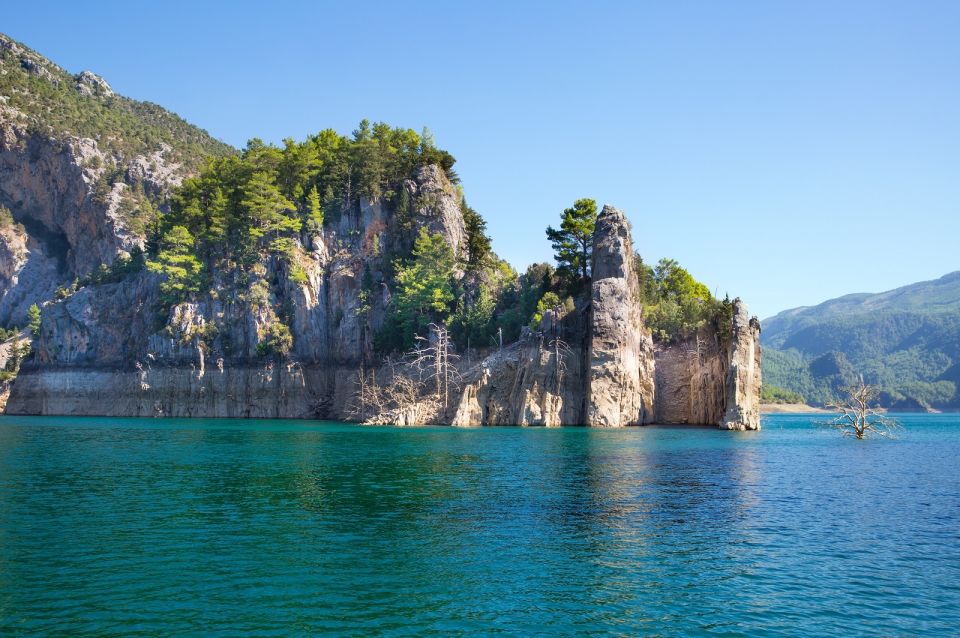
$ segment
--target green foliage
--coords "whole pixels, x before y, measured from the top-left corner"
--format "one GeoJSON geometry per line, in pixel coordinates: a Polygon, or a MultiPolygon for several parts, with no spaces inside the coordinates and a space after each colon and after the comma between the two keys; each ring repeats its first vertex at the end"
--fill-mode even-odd
{"type": "Polygon", "coordinates": [[[160,274],[164,279],[159,288],[165,304],[171,305],[185,300],[200,291],[203,283],[203,265],[194,253],[195,243],[194,237],[185,226],[173,226],[163,236],[160,243],[161,248],[156,260],[148,261],[146,265],[149,271],[160,274]]]}
{"type": "Polygon", "coordinates": [[[545,312],[561,306],[561,301],[558,295],[551,291],[547,291],[537,303],[535,311],[530,322],[530,327],[537,330],[545,312]]]}
{"type": "Polygon", "coordinates": [[[126,159],[153,152],[165,144],[171,149],[166,155],[167,159],[183,164],[189,169],[197,167],[205,157],[226,155],[232,152],[232,148],[155,104],[131,100],[118,95],[107,96],[85,95],[76,89],[76,79],[26,47],[20,46],[34,63],[48,72],[49,78],[32,73],[21,64],[20,57],[9,48],[0,46],[0,94],[7,97],[6,105],[23,113],[32,129],[63,141],[69,136],[88,137],[97,140],[100,149],[126,159]]]}
{"type": "Polygon", "coordinates": [[[775,386],[767,384],[763,384],[761,391],[761,400],[763,403],[786,404],[805,403],[804,397],[801,394],[775,386]]]}
{"type": "MultiPolygon", "coordinates": [[[[202,258],[231,259],[249,262],[261,250],[272,251],[270,240],[285,236],[298,239],[302,230],[318,233],[332,211],[336,220],[343,211],[351,210],[360,195],[374,198],[394,193],[393,188],[431,158],[423,151],[420,137],[412,131],[364,121],[350,139],[327,129],[301,143],[285,140],[283,149],[267,145],[258,139],[251,140],[239,157],[231,156],[210,161],[198,177],[186,180],[173,199],[170,213],[162,218],[154,234],[157,238],[173,226],[184,226],[198,240],[198,253],[202,258]]],[[[402,188],[396,205],[410,215],[409,195],[402,188]]]]}
{"type": "Polygon", "coordinates": [[[279,321],[270,324],[267,329],[265,337],[257,344],[257,353],[261,356],[268,356],[272,355],[281,356],[285,356],[292,349],[293,343],[293,337],[289,327],[279,321]]]}
{"type": "Polygon", "coordinates": [[[27,315],[28,321],[27,326],[34,337],[38,337],[40,333],[41,323],[41,309],[37,304],[33,304],[28,308],[27,315]]]}
{"type": "Polygon", "coordinates": [[[0,230],[18,227],[22,230],[22,226],[16,223],[10,210],[6,206],[0,205],[0,230]]]}
{"type": "Polygon", "coordinates": [[[646,323],[658,340],[667,341],[685,338],[711,322],[722,337],[729,336],[731,329],[732,305],[729,299],[716,300],[705,285],[698,281],[675,260],[663,258],[654,269],[646,264],[639,255],[635,255],[635,266],[646,323]]]}
{"type": "Polygon", "coordinates": [[[54,296],[58,299],[66,298],[80,288],[90,285],[99,285],[119,282],[142,271],[145,265],[145,256],[141,247],[135,246],[128,255],[118,256],[111,265],[102,264],[95,270],[87,275],[72,282],[69,287],[59,287],[54,296]]]}
{"type": "MultiPolygon", "coordinates": [[[[267,256],[274,256],[285,265],[286,277],[295,284],[306,284],[308,277],[301,260],[304,233],[319,233],[331,210],[338,215],[354,206],[358,197],[393,196],[395,186],[412,175],[417,166],[443,155],[409,129],[392,128],[384,124],[363,121],[350,139],[327,129],[301,143],[286,139],[282,148],[267,145],[257,139],[251,140],[241,154],[210,160],[197,177],[186,180],[172,199],[170,211],[154,223],[149,244],[157,258],[150,260],[150,269],[164,276],[163,292],[165,303],[176,303],[201,291],[205,269],[246,271],[267,256]]],[[[254,301],[269,295],[269,291],[254,290],[247,298],[254,301]]],[[[452,157],[445,163],[452,168],[452,157]]]]}
{"type": "Polygon", "coordinates": [[[498,301],[498,307],[497,326],[503,330],[504,342],[512,342],[517,340],[523,327],[530,324],[532,316],[536,311],[538,303],[546,292],[553,286],[556,271],[551,265],[544,263],[538,263],[530,265],[526,272],[504,290],[498,301]]]}
{"type": "Polygon", "coordinates": [[[495,307],[495,301],[487,285],[480,284],[475,298],[468,304],[462,296],[456,311],[450,321],[451,336],[458,348],[477,347],[487,347],[493,344],[494,326],[493,322],[495,307]]]}
{"type": "Polygon", "coordinates": [[[546,233],[554,249],[558,275],[567,282],[571,290],[590,277],[593,235],[598,214],[596,201],[590,199],[578,199],[572,207],[564,210],[561,216],[561,229],[547,228],[546,233]]]}
{"type": "Polygon", "coordinates": [[[392,300],[388,324],[378,340],[378,348],[386,351],[411,347],[416,335],[421,334],[431,322],[446,323],[450,313],[450,306],[454,299],[452,283],[455,261],[451,247],[439,233],[431,235],[422,227],[415,243],[411,259],[407,261],[398,261],[394,264],[396,287],[392,300]]]}
{"type": "Polygon", "coordinates": [[[467,262],[469,267],[473,269],[483,268],[489,256],[491,248],[490,238],[486,233],[487,224],[480,214],[467,205],[465,198],[461,198],[461,210],[463,215],[467,237],[466,244],[468,256],[467,262]]]}
{"type": "MultiPolygon", "coordinates": [[[[258,241],[263,237],[269,235],[277,238],[281,233],[298,232],[302,222],[294,216],[296,209],[293,203],[281,194],[275,183],[275,176],[266,170],[256,170],[247,178],[240,191],[241,197],[239,211],[240,217],[244,224],[246,232],[242,238],[246,243],[245,248],[255,248],[258,241]]],[[[278,252],[273,242],[269,244],[271,252],[278,252]]]]}
{"type": "Polygon", "coordinates": [[[3,369],[0,373],[0,382],[7,382],[13,379],[17,376],[21,365],[31,353],[31,343],[26,340],[23,341],[15,340],[10,345],[9,356],[3,369]]]}
{"type": "Polygon", "coordinates": [[[308,193],[306,213],[305,227],[308,232],[317,233],[321,231],[324,223],[324,214],[319,194],[316,185],[313,185],[308,193]]]}

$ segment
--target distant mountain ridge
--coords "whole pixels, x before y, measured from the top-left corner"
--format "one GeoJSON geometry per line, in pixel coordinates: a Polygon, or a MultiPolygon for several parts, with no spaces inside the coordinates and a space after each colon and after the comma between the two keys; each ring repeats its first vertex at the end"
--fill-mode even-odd
{"type": "Polygon", "coordinates": [[[863,374],[866,381],[880,386],[883,391],[881,399],[888,407],[908,409],[960,409],[957,385],[960,380],[960,270],[935,280],[920,282],[877,294],[856,293],[829,300],[817,305],[786,310],[763,322],[764,379],[767,384],[800,393],[812,404],[822,404],[830,400],[841,387],[863,374]]]}

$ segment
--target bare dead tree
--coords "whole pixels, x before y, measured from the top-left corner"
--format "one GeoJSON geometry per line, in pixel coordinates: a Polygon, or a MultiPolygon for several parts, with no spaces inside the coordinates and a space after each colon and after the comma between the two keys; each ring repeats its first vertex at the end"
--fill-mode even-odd
{"type": "Polygon", "coordinates": [[[356,381],[356,388],[348,412],[356,421],[374,424],[387,424],[400,422],[401,415],[407,414],[419,407],[425,410],[432,407],[432,402],[422,405],[421,392],[422,382],[412,376],[417,372],[408,365],[397,365],[395,361],[388,360],[381,370],[381,376],[386,378],[378,378],[376,370],[362,370],[356,381]]]}
{"type": "Polygon", "coordinates": [[[412,366],[416,369],[421,380],[425,378],[433,381],[437,400],[444,406],[448,406],[450,389],[459,387],[461,377],[456,365],[459,356],[452,351],[452,342],[447,329],[443,326],[431,323],[429,327],[431,338],[417,337],[417,346],[410,354],[412,366]]]}
{"type": "Polygon", "coordinates": [[[572,351],[568,344],[558,337],[550,342],[549,346],[553,352],[556,368],[555,376],[556,380],[556,388],[555,393],[560,395],[564,376],[567,370],[567,366],[566,361],[569,355],[572,351]]]}
{"type": "Polygon", "coordinates": [[[844,436],[853,436],[860,440],[869,435],[874,435],[892,438],[896,430],[902,429],[902,425],[895,419],[888,417],[875,408],[870,406],[875,402],[878,392],[876,387],[865,384],[861,376],[858,383],[843,390],[847,396],[842,400],[828,404],[828,407],[840,412],[839,416],[829,422],[827,426],[841,431],[844,436]]]}
{"type": "Polygon", "coordinates": [[[387,359],[379,371],[361,369],[355,383],[355,390],[348,410],[352,418],[365,423],[412,423],[444,411],[449,404],[451,393],[460,387],[462,379],[457,363],[459,357],[453,350],[452,340],[446,328],[436,324],[430,324],[430,339],[418,337],[414,348],[400,360],[387,359]]]}

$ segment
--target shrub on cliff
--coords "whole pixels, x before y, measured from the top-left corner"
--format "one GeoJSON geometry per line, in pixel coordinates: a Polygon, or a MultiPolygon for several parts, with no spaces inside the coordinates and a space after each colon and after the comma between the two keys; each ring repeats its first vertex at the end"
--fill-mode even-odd
{"type": "Polygon", "coordinates": [[[42,318],[41,317],[41,308],[36,304],[32,304],[28,309],[27,313],[28,321],[27,327],[28,327],[31,333],[35,338],[39,336],[42,318]]]}
{"type": "Polygon", "coordinates": [[[147,262],[147,269],[164,277],[159,289],[166,304],[171,305],[179,302],[200,291],[203,281],[203,265],[194,254],[195,242],[193,235],[183,226],[173,226],[163,237],[160,244],[161,247],[156,259],[147,262]]]}
{"type": "Polygon", "coordinates": [[[289,327],[280,321],[276,321],[269,326],[264,337],[257,345],[257,353],[261,356],[266,356],[275,355],[284,356],[292,349],[293,343],[293,337],[289,327]]]}
{"type": "Polygon", "coordinates": [[[498,299],[496,325],[502,332],[504,342],[512,342],[517,340],[523,327],[529,323],[536,310],[537,305],[543,295],[555,285],[555,269],[547,263],[537,263],[529,266],[526,272],[518,277],[516,281],[506,288],[498,299]]]}

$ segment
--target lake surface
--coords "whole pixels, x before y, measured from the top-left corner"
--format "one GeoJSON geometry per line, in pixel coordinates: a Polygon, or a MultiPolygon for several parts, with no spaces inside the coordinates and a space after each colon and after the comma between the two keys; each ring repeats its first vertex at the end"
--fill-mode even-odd
{"type": "Polygon", "coordinates": [[[733,433],[701,428],[559,429],[407,429],[293,421],[176,420],[0,417],[0,635],[163,635],[487,635],[946,636],[960,633],[960,418],[956,415],[903,415],[907,428],[898,441],[855,441],[811,425],[818,416],[768,416],[760,433],[733,433]]]}

